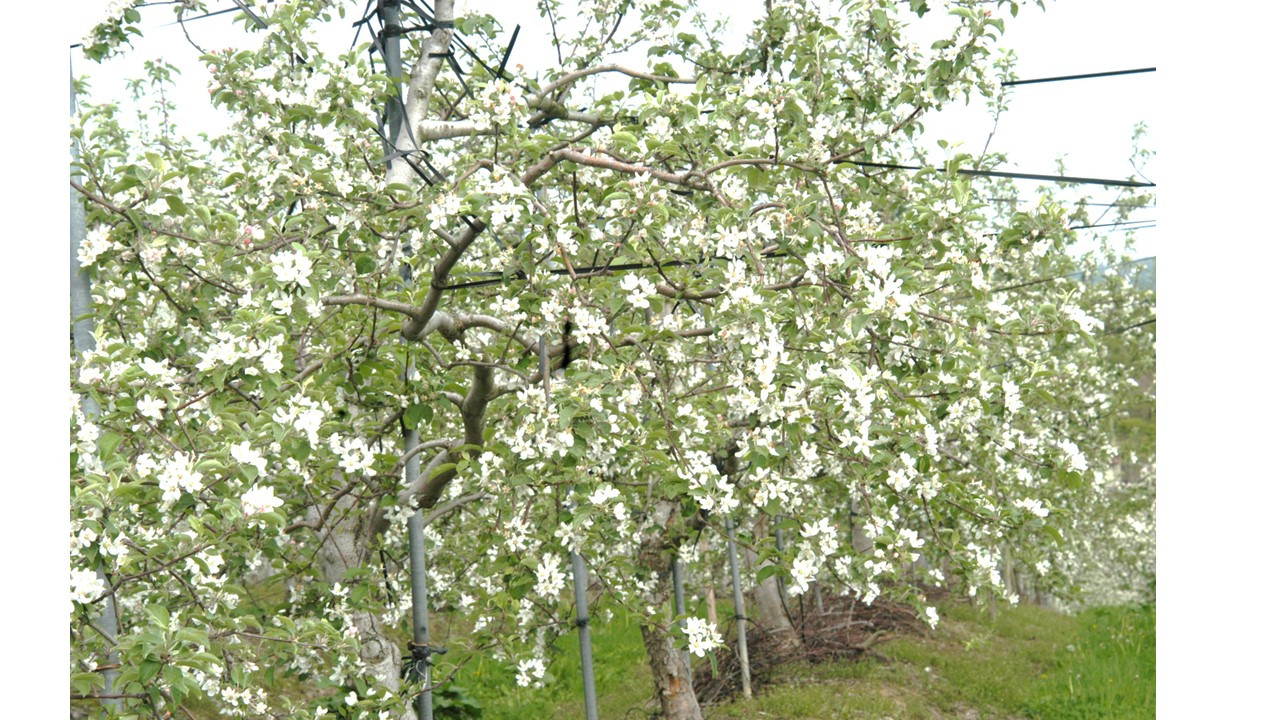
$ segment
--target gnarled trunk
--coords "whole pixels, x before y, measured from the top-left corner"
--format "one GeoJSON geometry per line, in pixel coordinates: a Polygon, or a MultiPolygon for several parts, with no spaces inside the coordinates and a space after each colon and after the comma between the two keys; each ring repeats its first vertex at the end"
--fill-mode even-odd
{"type": "Polygon", "coordinates": [[[663,716],[667,720],[699,720],[703,717],[693,689],[691,673],[684,655],[675,644],[665,625],[644,623],[640,626],[663,716]]]}
{"type": "MultiPolygon", "coordinates": [[[[752,593],[757,613],[756,621],[778,644],[785,648],[792,648],[800,646],[800,639],[790,619],[781,589],[781,579],[777,576],[772,576],[759,583],[753,588],[752,593]]],[[[756,543],[774,542],[767,528],[767,517],[761,515],[752,529],[756,543]]],[[[748,567],[754,571],[758,569],[758,555],[750,548],[746,549],[748,567]]]]}
{"type": "Polygon", "coordinates": [[[671,589],[669,570],[671,555],[663,551],[671,546],[669,533],[678,520],[677,505],[670,501],[658,501],[653,519],[661,529],[652,531],[642,541],[639,555],[640,565],[657,573],[661,580],[647,601],[662,613],[641,624],[641,631],[663,716],[667,720],[702,720],[702,714],[693,687],[691,670],[686,654],[677,647],[670,633],[670,623],[666,621],[665,610],[671,589]]]}
{"type": "MultiPolygon", "coordinates": [[[[326,527],[321,529],[322,547],[318,556],[326,583],[340,583],[348,570],[366,563],[363,513],[352,511],[356,501],[348,496],[339,500],[326,527]]],[[[399,650],[391,640],[376,615],[368,611],[352,612],[352,620],[360,647],[359,655],[367,670],[392,693],[398,693],[401,685],[400,674],[401,659],[399,650]]]]}

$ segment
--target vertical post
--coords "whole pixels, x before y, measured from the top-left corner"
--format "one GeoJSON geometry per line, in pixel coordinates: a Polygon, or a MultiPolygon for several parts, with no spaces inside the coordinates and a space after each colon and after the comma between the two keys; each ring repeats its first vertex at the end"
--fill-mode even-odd
{"type": "MultiPolygon", "coordinates": [[[[783,531],[781,525],[782,515],[777,515],[773,517],[773,522],[775,541],[775,548],[780,553],[784,552],[785,546],[783,531]]],[[[785,585],[783,582],[781,573],[774,576],[778,585],[780,596],[783,597],[785,603],[785,585]]],[[[781,561],[777,564],[781,565],[781,561]]]]}
{"type": "Polygon", "coordinates": [[[571,562],[573,577],[576,613],[576,624],[578,628],[586,716],[587,720],[598,720],[589,619],[589,608],[587,600],[587,574],[584,559],[574,550],[571,554],[571,562]]]}
{"type": "Polygon", "coordinates": [[[851,489],[849,504],[850,530],[850,548],[857,551],[857,535],[856,526],[858,514],[857,501],[851,489]]]}
{"type": "MultiPolygon", "coordinates": [[[[684,592],[684,577],[682,564],[677,554],[672,561],[673,601],[674,614],[678,617],[685,616],[686,608],[684,592]]],[[[689,666],[691,676],[692,672],[689,650],[685,649],[682,653],[686,666],[689,666]]],[[[685,626],[685,621],[681,619],[676,622],[682,630],[685,626]]]]}
{"type": "MultiPolygon", "coordinates": [[[[425,568],[425,553],[423,543],[423,513],[419,508],[409,519],[409,542],[414,653],[412,653],[414,672],[412,679],[422,681],[426,688],[417,696],[415,705],[418,720],[433,720],[433,697],[431,687],[431,658],[428,604],[426,593],[425,568]]],[[[416,455],[406,466],[406,476],[416,478],[420,464],[416,455]]],[[[406,448],[411,449],[411,442],[416,446],[418,436],[415,430],[407,430],[404,437],[406,448]]]]}
{"type": "MultiPolygon", "coordinates": [[[[419,507],[409,519],[408,525],[413,637],[411,652],[413,670],[410,680],[424,683],[424,690],[416,695],[415,708],[418,720],[433,720],[433,705],[428,596],[427,598],[422,511],[419,507]]],[[[382,25],[382,50],[388,76],[398,82],[402,72],[399,35],[396,31],[400,24],[399,0],[379,0],[382,25]]],[[[387,137],[393,144],[397,141],[402,120],[399,103],[393,100],[388,102],[386,110],[387,126],[387,137]]],[[[420,456],[416,454],[405,463],[405,486],[417,480],[421,470],[420,456]]],[[[403,434],[403,446],[406,454],[420,443],[418,430],[405,427],[403,434]]],[[[411,354],[407,354],[405,378],[406,386],[417,377],[411,354]]],[[[412,278],[412,270],[407,262],[401,266],[401,277],[407,287],[412,278]]],[[[387,152],[389,169],[394,159],[392,146],[387,152]]]]}
{"type": "MultiPolygon", "coordinates": [[[[91,286],[89,276],[79,267],[78,250],[87,233],[84,204],[73,187],[70,194],[70,298],[73,321],[73,344],[77,354],[95,349],[94,321],[91,315],[91,286]]],[[[103,605],[97,624],[108,643],[107,666],[118,665],[119,659],[114,647],[118,622],[114,595],[109,595],[103,605]]],[[[87,421],[95,421],[100,416],[100,407],[91,395],[86,394],[80,402],[87,421]]],[[[117,670],[113,668],[103,671],[104,685],[102,696],[115,695],[117,670]]],[[[74,117],[76,110],[76,97],[73,72],[70,79],[70,116],[74,117]]],[[[119,698],[105,697],[101,701],[105,707],[120,708],[119,698]]],[[[72,143],[72,161],[77,164],[81,156],[79,142],[72,143]]],[[[81,176],[78,169],[73,163],[70,179],[79,181],[81,176]]],[[[100,567],[96,576],[107,585],[111,585],[100,567]]]]}
{"type": "MultiPolygon", "coordinates": [[[[715,587],[717,583],[719,565],[709,566],[704,593],[707,606],[708,620],[711,626],[718,629],[719,625],[715,587]]],[[[709,535],[703,535],[700,541],[700,548],[705,555],[710,550],[709,535]]]]}
{"type": "Polygon", "coordinates": [[[736,542],[734,538],[734,520],[730,515],[727,519],[726,527],[729,537],[729,554],[735,618],[737,631],[740,668],[742,677],[744,698],[748,699],[752,697],[750,673],[746,632],[746,622],[736,542]]]}
{"type": "MultiPolygon", "coordinates": [[[[777,515],[773,517],[773,522],[775,541],[775,546],[780,555],[778,565],[782,567],[781,558],[781,554],[785,548],[783,532],[781,525],[782,515],[777,515]]],[[[782,572],[775,575],[775,582],[778,588],[779,597],[785,610],[787,594],[782,572]]]]}
{"type": "MultiPolygon", "coordinates": [[[[379,0],[382,17],[382,53],[388,76],[398,82],[401,77],[403,64],[400,49],[400,35],[398,31],[401,19],[399,7],[401,0],[379,0]]],[[[388,170],[394,161],[394,144],[398,142],[401,125],[400,110],[401,104],[395,100],[389,100],[385,112],[387,121],[386,138],[393,145],[385,148],[388,170]]]]}
{"type": "MultiPolygon", "coordinates": [[[[595,686],[592,647],[590,638],[589,607],[587,596],[588,579],[585,563],[581,555],[575,550],[570,550],[570,556],[575,602],[575,623],[578,629],[586,720],[598,720],[598,715],[595,686]]],[[[551,401],[550,374],[545,335],[539,337],[539,366],[546,401],[549,409],[551,401]]]]}

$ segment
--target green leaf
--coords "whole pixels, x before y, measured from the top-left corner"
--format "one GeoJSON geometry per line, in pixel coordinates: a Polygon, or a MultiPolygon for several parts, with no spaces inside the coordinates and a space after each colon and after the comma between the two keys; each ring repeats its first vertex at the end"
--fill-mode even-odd
{"type": "Polygon", "coordinates": [[[434,414],[434,410],[432,406],[428,404],[417,404],[415,403],[406,408],[404,415],[405,425],[411,429],[417,429],[422,425],[429,424],[433,418],[434,414]]]}
{"type": "Polygon", "coordinates": [[[756,574],[757,583],[761,583],[766,579],[782,572],[782,568],[777,565],[768,565],[759,569],[756,574]]]}
{"type": "Polygon", "coordinates": [[[169,629],[170,619],[170,615],[167,609],[160,605],[149,605],[144,609],[152,624],[165,630],[169,629]]]}
{"type": "Polygon", "coordinates": [[[182,200],[176,196],[165,196],[164,199],[169,207],[169,214],[177,216],[182,216],[188,214],[188,207],[182,200]]]}
{"type": "Polygon", "coordinates": [[[138,667],[138,680],[145,682],[158,674],[162,666],[160,661],[148,659],[141,662],[138,667]]]}

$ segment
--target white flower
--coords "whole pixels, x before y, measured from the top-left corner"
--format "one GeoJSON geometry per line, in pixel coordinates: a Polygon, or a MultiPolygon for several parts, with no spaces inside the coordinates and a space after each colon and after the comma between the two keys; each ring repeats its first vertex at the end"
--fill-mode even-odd
{"type": "Polygon", "coordinates": [[[539,594],[549,599],[554,598],[565,585],[565,576],[555,555],[551,553],[544,553],[542,560],[536,571],[537,580],[535,591],[539,594]]]}
{"type": "Polygon", "coordinates": [[[646,309],[650,307],[649,297],[657,291],[654,283],[647,279],[634,274],[628,274],[622,280],[620,284],[621,289],[629,293],[626,301],[638,309],[646,309]]]}
{"type": "Polygon", "coordinates": [[[158,377],[167,376],[169,369],[167,359],[162,359],[158,361],[151,358],[143,358],[140,362],[140,368],[148,375],[154,377],[158,377]]]}
{"type": "Polygon", "coordinates": [[[1016,382],[1006,378],[1002,383],[1002,387],[1005,395],[1005,404],[1006,408],[1010,414],[1016,413],[1023,405],[1020,395],[1020,388],[1016,382]]]}
{"type": "Polygon", "coordinates": [[[805,553],[795,559],[791,568],[791,575],[794,583],[787,587],[788,594],[792,596],[800,595],[807,591],[809,586],[816,577],[820,566],[818,559],[809,553],[805,553]]]}
{"type": "Polygon", "coordinates": [[[589,497],[590,502],[595,505],[603,505],[616,498],[620,495],[620,491],[615,487],[611,485],[600,485],[589,497]]]}
{"type": "Polygon", "coordinates": [[[266,471],[266,460],[261,454],[252,448],[249,441],[245,441],[230,447],[230,453],[235,460],[241,464],[254,466],[257,470],[258,475],[263,475],[266,471]]]}
{"type": "Polygon", "coordinates": [[[1043,506],[1040,500],[1024,498],[1014,503],[1014,506],[1025,510],[1041,518],[1045,517],[1049,514],[1049,510],[1043,506]]]}
{"type": "Polygon", "coordinates": [[[309,287],[309,280],[312,270],[312,261],[301,252],[295,251],[288,251],[275,254],[272,258],[273,265],[272,270],[277,280],[282,283],[296,282],[303,287],[309,287]]]}
{"type": "Polygon", "coordinates": [[[89,231],[78,246],[77,259],[81,267],[87,267],[91,265],[107,250],[111,248],[112,244],[106,226],[100,226],[89,231]]]}
{"type": "Polygon", "coordinates": [[[160,420],[162,417],[162,412],[165,406],[164,401],[146,395],[137,405],[138,412],[144,417],[160,420]]]}
{"type": "Polygon", "coordinates": [[[939,621],[939,616],[935,607],[926,607],[925,612],[926,620],[932,629],[936,629],[939,621]]]}
{"type": "Polygon", "coordinates": [[[269,512],[274,509],[283,505],[283,500],[275,496],[273,487],[254,486],[241,497],[243,513],[248,516],[269,512]]]}
{"type": "Polygon", "coordinates": [[[1067,305],[1062,308],[1062,312],[1068,319],[1077,324],[1082,332],[1087,333],[1091,333],[1096,329],[1101,328],[1103,324],[1099,321],[1083,312],[1080,308],[1073,305],[1067,305]]]}
{"type": "Polygon", "coordinates": [[[541,659],[536,657],[520,661],[517,667],[517,684],[522,687],[526,687],[530,686],[539,687],[542,679],[545,673],[545,662],[541,659]]]}
{"type": "Polygon", "coordinates": [[[91,422],[84,422],[77,432],[77,437],[80,442],[91,445],[96,442],[100,434],[100,431],[97,425],[91,422]]]}
{"type": "Polygon", "coordinates": [[[907,472],[902,469],[896,468],[890,471],[888,479],[888,483],[895,491],[900,493],[905,491],[910,488],[912,481],[907,472]]]}
{"type": "Polygon", "coordinates": [[[95,571],[89,570],[72,570],[70,576],[71,598],[74,602],[89,603],[105,590],[105,584],[95,571]]]}
{"type": "Polygon", "coordinates": [[[114,557],[118,557],[125,554],[127,550],[125,543],[125,537],[118,534],[115,538],[103,537],[100,543],[100,548],[103,553],[114,557]]]}
{"type": "Polygon", "coordinates": [[[275,374],[280,372],[283,368],[283,357],[279,350],[273,348],[262,355],[261,359],[262,369],[269,374],[275,374]]]}
{"type": "Polygon", "coordinates": [[[705,620],[697,616],[686,619],[683,629],[689,640],[689,651],[699,657],[703,657],[705,653],[724,641],[721,634],[705,620]]]}
{"type": "Polygon", "coordinates": [[[185,454],[179,454],[166,462],[158,480],[159,486],[163,492],[162,499],[165,503],[172,503],[179,499],[184,491],[193,493],[202,489],[202,474],[194,470],[192,459],[185,454]]]}
{"type": "Polygon", "coordinates": [[[345,703],[349,706],[354,706],[358,701],[358,696],[354,690],[345,695],[345,703]]]}

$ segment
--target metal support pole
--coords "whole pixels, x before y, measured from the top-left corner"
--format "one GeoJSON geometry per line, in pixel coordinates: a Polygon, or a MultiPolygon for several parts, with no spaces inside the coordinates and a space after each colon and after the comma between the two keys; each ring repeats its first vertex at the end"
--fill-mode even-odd
{"type": "MultiPolygon", "coordinates": [[[[686,607],[684,591],[684,576],[682,564],[678,556],[673,558],[672,563],[673,598],[673,607],[675,615],[678,617],[686,615],[686,607]]],[[[692,676],[691,660],[689,651],[685,649],[682,653],[685,664],[690,668],[690,675],[692,676]]],[[[683,630],[685,626],[685,622],[682,618],[677,621],[677,626],[683,630]]]]}
{"type": "MultiPolygon", "coordinates": [[[[578,552],[571,550],[570,557],[574,590],[576,615],[575,622],[578,629],[586,720],[598,720],[592,648],[590,639],[589,608],[587,597],[588,577],[584,560],[578,552]]],[[[539,337],[538,351],[539,355],[539,368],[542,379],[544,395],[549,409],[551,401],[550,372],[545,335],[539,337]]]]}
{"type": "MultiPolygon", "coordinates": [[[[417,695],[415,704],[418,720],[433,720],[433,697],[431,687],[431,673],[429,615],[425,573],[425,555],[423,537],[423,513],[419,508],[410,518],[408,522],[413,633],[413,680],[421,680],[425,685],[424,691],[417,695]]],[[[415,455],[406,465],[406,479],[416,478],[420,471],[419,457],[415,455]]],[[[406,452],[418,444],[418,433],[414,430],[407,430],[404,435],[406,452]]]]}
{"type": "MultiPolygon", "coordinates": [[[[71,313],[73,320],[73,346],[78,354],[95,349],[94,320],[91,314],[91,286],[89,275],[79,267],[78,250],[87,233],[84,204],[73,187],[70,191],[70,291],[71,313]]],[[[116,629],[118,625],[115,596],[109,595],[103,605],[96,625],[103,633],[108,644],[107,666],[118,666],[119,658],[115,650],[116,629]]],[[[91,395],[86,394],[81,400],[81,407],[87,421],[94,421],[100,416],[100,407],[91,395]]],[[[102,696],[114,695],[118,671],[113,667],[103,672],[104,684],[102,696]]],[[[70,116],[74,117],[76,110],[76,97],[73,72],[70,81],[70,116]]],[[[119,709],[119,698],[105,697],[100,702],[105,706],[119,709]]],[[[72,144],[72,161],[77,164],[81,155],[78,141],[72,144]]],[[[71,179],[78,182],[81,174],[74,164],[71,169],[71,179]]],[[[111,585],[100,567],[96,575],[106,586],[111,585]]]]}
{"type": "Polygon", "coordinates": [[[581,555],[576,552],[571,552],[571,559],[576,611],[576,624],[578,628],[581,660],[586,720],[598,720],[598,716],[589,621],[589,608],[587,600],[587,589],[588,581],[585,563],[581,555]]]}
{"type": "Polygon", "coordinates": [[[734,534],[734,518],[728,517],[726,527],[729,537],[729,554],[735,619],[737,630],[740,668],[743,684],[743,697],[749,700],[752,696],[750,672],[746,632],[746,622],[736,542],[733,538],[734,534]]]}
{"type": "MultiPolygon", "coordinates": [[[[380,0],[383,32],[383,52],[387,75],[398,82],[402,75],[403,66],[400,48],[400,33],[386,33],[386,28],[399,28],[401,19],[400,10],[400,0],[380,0]]],[[[402,121],[400,117],[400,103],[394,100],[389,100],[385,111],[387,126],[387,138],[394,146],[385,148],[388,170],[395,159],[394,144],[398,142],[402,121]]]]}
{"type": "MultiPolygon", "coordinates": [[[[428,596],[427,598],[422,509],[417,509],[409,519],[408,530],[411,589],[413,639],[411,648],[412,668],[410,680],[424,683],[424,690],[416,695],[415,708],[418,720],[433,720],[433,705],[428,596]]],[[[383,33],[382,40],[387,75],[398,82],[402,72],[399,33],[383,33]]],[[[400,27],[399,0],[379,0],[383,30],[400,27]]],[[[393,144],[397,141],[403,120],[400,116],[400,104],[394,101],[388,101],[386,110],[387,136],[393,144]]],[[[421,471],[420,456],[416,454],[405,463],[405,486],[416,481],[421,471]]],[[[416,429],[405,428],[403,434],[403,446],[406,454],[419,444],[420,438],[416,429]]],[[[407,359],[405,377],[406,386],[416,378],[416,369],[410,354],[407,359]]],[[[412,271],[407,262],[401,266],[401,277],[407,287],[412,278],[412,271]]],[[[388,149],[388,171],[394,161],[394,147],[388,149]]]]}
{"type": "MultiPolygon", "coordinates": [[[[777,563],[781,568],[781,554],[785,548],[783,532],[781,525],[782,515],[777,515],[773,517],[773,522],[775,541],[775,546],[779,554],[779,562],[777,563]]],[[[783,604],[785,611],[787,595],[782,573],[779,573],[774,576],[778,591],[780,600],[783,604]]],[[[790,619],[789,612],[788,619],[790,619]]]]}

